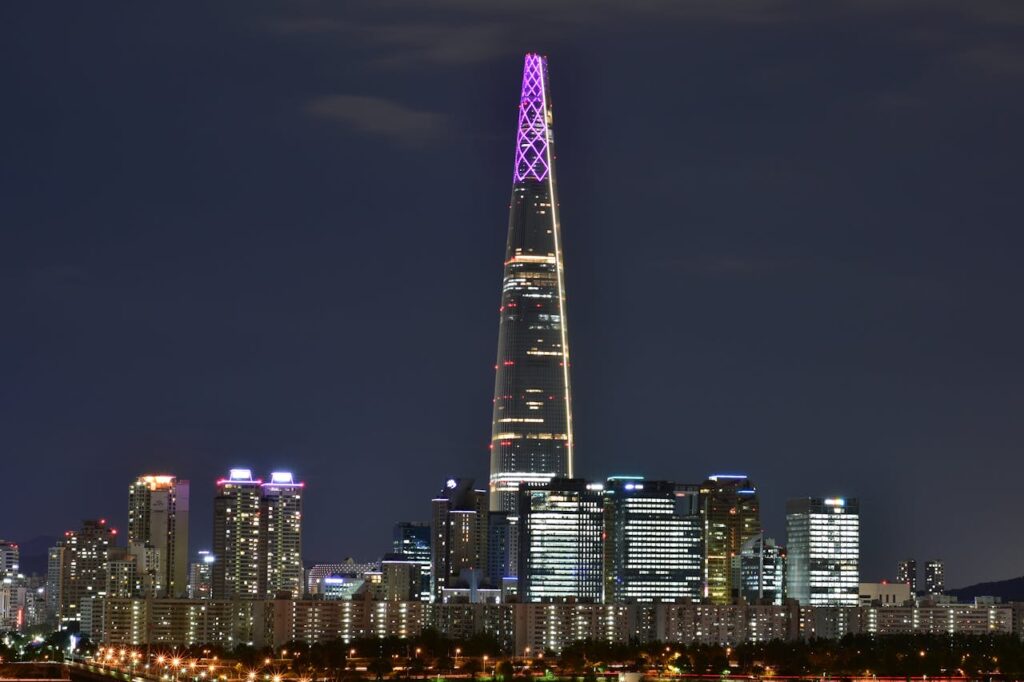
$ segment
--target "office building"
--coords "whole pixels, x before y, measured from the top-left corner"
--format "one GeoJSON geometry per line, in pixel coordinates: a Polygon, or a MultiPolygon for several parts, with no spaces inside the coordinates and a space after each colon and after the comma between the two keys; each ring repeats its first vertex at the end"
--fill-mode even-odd
{"type": "Polygon", "coordinates": [[[926,563],[925,568],[925,590],[928,595],[939,595],[943,594],[945,589],[944,576],[944,565],[942,561],[938,560],[931,560],[926,563]]]}
{"type": "Polygon", "coordinates": [[[432,563],[431,575],[433,580],[432,591],[434,600],[440,600],[444,588],[462,585],[478,584],[483,581],[487,563],[488,519],[488,496],[486,491],[473,489],[473,479],[461,479],[451,478],[446,481],[442,490],[432,501],[431,543],[432,563]]]}
{"type": "Polygon", "coordinates": [[[212,565],[215,561],[215,557],[211,551],[201,549],[197,554],[197,561],[191,562],[188,593],[188,599],[212,599],[212,565]]]}
{"type": "MultiPolygon", "coordinates": [[[[159,565],[159,573],[150,573],[142,566],[137,567],[138,573],[149,575],[153,597],[185,597],[187,592],[189,525],[189,482],[170,475],[145,475],[140,477],[129,486],[129,509],[127,539],[129,545],[147,545],[157,552],[156,558],[150,557],[151,563],[159,565]]],[[[136,556],[145,556],[145,552],[135,551],[136,556]]]]}
{"type": "Polygon", "coordinates": [[[515,513],[520,484],[573,476],[573,435],[570,380],[570,363],[559,208],[555,177],[552,109],[546,56],[526,54],[519,109],[513,181],[501,300],[492,425],[490,480],[490,510],[515,513]]]}
{"type": "Polygon", "coordinates": [[[253,478],[250,469],[231,469],[228,477],[217,481],[217,494],[214,499],[213,537],[212,592],[214,600],[255,599],[260,597],[261,575],[260,551],[261,547],[261,525],[260,521],[262,480],[253,478]]]}
{"type": "Polygon", "coordinates": [[[681,598],[697,600],[702,597],[702,540],[700,516],[682,514],[675,484],[664,481],[651,481],[638,477],[617,477],[608,479],[603,491],[604,525],[604,602],[609,603],[671,601],[681,598]]]}
{"type": "Polygon", "coordinates": [[[908,585],[910,590],[911,595],[917,594],[918,575],[916,559],[907,559],[899,562],[897,569],[897,575],[896,582],[908,585]]]}
{"type": "Polygon", "coordinates": [[[700,486],[699,503],[704,529],[704,568],[705,596],[711,603],[728,604],[732,598],[732,558],[738,554],[743,543],[760,532],[759,500],[756,489],[746,475],[712,475],[700,486]]]}
{"type": "Polygon", "coordinates": [[[59,584],[58,589],[57,616],[60,623],[78,621],[83,600],[99,596],[105,593],[107,582],[106,565],[110,548],[114,546],[117,531],[108,525],[105,519],[83,521],[81,529],[76,531],[67,531],[59,544],[60,552],[50,552],[50,560],[59,557],[60,567],[55,570],[51,564],[48,576],[56,574],[59,584]]]}
{"type": "Polygon", "coordinates": [[[555,478],[546,483],[524,483],[520,491],[519,513],[520,547],[518,582],[519,599],[524,602],[568,601],[597,602],[601,600],[603,587],[603,486],[578,479],[555,478]]]}
{"type": "Polygon", "coordinates": [[[787,596],[806,606],[857,606],[859,598],[859,505],[858,499],[830,498],[801,498],[789,500],[786,507],[787,545],[787,596]]]}
{"type": "Polygon", "coordinates": [[[750,604],[766,604],[780,605],[784,603],[785,550],[777,545],[773,538],[765,537],[763,531],[744,542],[738,554],[732,558],[733,574],[734,596],[750,604]]]}
{"type": "Polygon", "coordinates": [[[419,591],[422,601],[430,601],[431,589],[431,533],[429,523],[401,522],[395,524],[393,531],[392,552],[418,564],[420,573],[421,585],[419,591]]]}
{"type": "Polygon", "coordinates": [[[272,472],[269,481],[261,484],[260,539],[260,594],[272,598],[286,594],[290,599],[303,597],[302,530],[302,502],[304,483],[295,481],[292,472],[272,472]]]}

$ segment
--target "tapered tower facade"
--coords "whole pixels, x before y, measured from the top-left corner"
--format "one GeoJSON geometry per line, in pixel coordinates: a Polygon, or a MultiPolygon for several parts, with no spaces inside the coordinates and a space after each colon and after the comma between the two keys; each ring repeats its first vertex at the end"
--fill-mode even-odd
{"type": "Polygon", "coordinates": [[[573,435],[563,255],[554,160],[553,123],[546,56],[526,54],[519,110],[513,184],[501,300],[492,428],[489,509],[515,514],[520,483],[543,483],[555,478],[573,477],[573,435]]]}

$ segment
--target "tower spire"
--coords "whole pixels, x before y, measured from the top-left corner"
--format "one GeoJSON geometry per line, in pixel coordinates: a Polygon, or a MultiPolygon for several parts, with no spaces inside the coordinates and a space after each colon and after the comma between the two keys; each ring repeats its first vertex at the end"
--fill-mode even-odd
{"type": "Polygon", "coordinates": [[[515,161],[501,302],[491,446],[490,509],[515,514],[520,483],[545,482],[555,477],[573,476],[573,445],[568,338],[565,309],[563,258],[555,178],[551,104],[546,57],[530,52],[525,59],[517,128],[515,161]]]}
{"type": "Polygon", "coordinates": [[[514,182],[518,183],[530,179],[538,181],[545,181],[550,171],[549,154],[549,143],[551,139],[551,121],[550,96],[548,85],[546,58],[530,52],[525,58],[519,114],[515,163],[514,182]]]}

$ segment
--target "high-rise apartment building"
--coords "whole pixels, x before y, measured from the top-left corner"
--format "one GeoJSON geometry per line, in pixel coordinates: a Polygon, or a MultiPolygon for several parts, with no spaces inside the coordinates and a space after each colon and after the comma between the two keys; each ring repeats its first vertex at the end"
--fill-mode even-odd
{"type": "MultiPolygon", "coordinates": [[[[144,545],[152,548],[157,554],[154,562],[160,568],[150,576],[154,597],[186,597],[188,572],[189,482],[170,475],[142,475],[129,486],[129,511],[127,535],[129,545],[144,545]]],[[[149,572],[141,565],[137,570],[141,575],[149,572]]]]}
{"type": "Polygon", "coordinates": [[[487,566],[488,516],[488,496],[486,491],[474,489],[472,479],[449,478],[441,492],[432,501],[431,542],[432,566],[432,591],[435,601],[440,599],[445,588],[450,588],[460,584],[475,584],[482,580],[487,566]]]}
{"type": "Polygon", "coordinates": [[[553,120],[546,56],[526,54],[519,110],[513,182],[501,301],[492,426],[490,481],[490,510],[515,513],[520,484],[573,476],[573,434],[563,256],[554,163],[553,120]]]}
{"type": "Polygon", "coordinates": [[[58,621],[62,596],[64,561],[64,550],[63,541],[59,541],[57,545],[48,549],[48,558],[45,588],[45,599],[47,619],[53,621],[58,621]]]}
{"type": "Polygon", "coordinates": [[[67,531],[59,544],[60,551],[55,553],[51,549],[50,560],[59,555],[60,561],[57,612],[59,622],[64,623],[79,620],[83,600],[103,595],[107,585],[107,563],[109,550],[114,546],[117,531],[106,523],[105,519],[83,521],[81,529],[76,531],[67,531]]]}
{"type": "Polygon", "coordinates": [[[419,571],[421,584],[419,590],[420,599],[424,601],[430,601],[431,589],[431,564],[432,560],[431,543],[431,531],[429,523],[405,522],[400,522],[395,524],[393,531],[392,551],[408,560],[416,562],[419,567],[419,571]]]}
{"type": "Polygon", "coordinates": [[[918,575],[916,559],[907,559],[899,562],[897,569],[897,575],[896,582],[908,585],[910,590],[910,594],[913,595],[917,593],[918,575]]]}
{"type": "Polygon", "coordinates": [[[420,563],[401,554],[389,553],[382,558],[381,565],[381,594],[384,601],[399,601],[403,602],[421,600],[421,590],[422,584],[420,568],[420,563]]]}
{"type": "Polygon", "coordinates": [[[261,580],[260,594],[267,597],[276,597],[284,592],[294,599],[300,598],[304,595],[301,533],[302,527],[302,500],[304,483],[295,481],[292,472],[272,472],[269,481],[262,484],[261,493],[260,532],[261,536],[260,567],[261,580]]]}
{"type": "Polygon", "coordinates": [[[0,577],[7,575],[14,575],[19,572],[20,556],[20,552],[18,544],[10,541],[0,540],[0,577]]]}
{"type": "Polygon", "coordinates": [[[704,568],[705,596],[713,604],[729,604],[732,598],[732,558],[739,554],[742,543],[761,532],[759,500],[755,486],[746,475],[711,475],[699,488],[699,505],[704,528],[704,568]]]}
{"type": "MultiPolygon", "coordinates": [[[[108,550],[105,568],[106,582],[104,593],[104,597],[129,598],[143,596],[140,581],[139,573],[135,556],[131,555],[125,547],[112,547],[108,550]]],[[[150,593],[144,596],[154,596],[150,593]]]]}
{"type": "Polygon", "coordinates": [[[785,550],[777,545],[774,539],[765,537],[763,532],[746,540],[741,547],[739,554],[733,557],[733,583],[736,597],[750,604],[765,604],[782,605],[785,597],[784,588],[785,550]]]}
{"type": "Polygon", "coordinates": [[[578,479],[555,478],[545,483],[524,483],[520,489],[519,517],[520,543],[518,581],[519,600],[524,602],[573,601],[598,602],[602,599],[603,581],[603,486],[578,479]]]}
{"type": "Polygon", "coordinates": [[[262,480],[253,478],[250,469],[231,469],[228,477],[217,481],[217,494],[214,499],[213,540],[212,590],[214,599],[256,599],[260,598],[261,574],[260,550],[261,546],[261,525],[260,521],[262,480]]]}
{"type": "Polygon", "coordinates": [[[786,507],[787,543],[787,596],[806,606],[857,606],[859,597],[859,503],[857,499],[832,498],[801,498],[789,500],[786,507]]]}
{"type": "Polygon", "coordinates": [[[680,598],[699,600],[702,596],[702,534],[700,516],[688,514],[680,504],[685,495],[677,495],[677,486],[671,482],[645,480],[641,477],[616,477],[608,480],[604,488],[604,602],[609,603],[622,603],[670,601],[680,598]]]}
{"type": "Polygon", "coordinates": [[[940,560],[931,560],[926,563],[925,568],[925,587],[927,594],[934,595],[939,595],[943,594],[945,590],[944,573],[944,563],[940,560]]]}
{"type": "Polygon", "coordinates": [[[212,599],[212,565],[215,561],[215,557],[211,551],[201,549],[197,554],[197,561],[190,563],[190,572],[188,594],[188,599],[212,599]]]}

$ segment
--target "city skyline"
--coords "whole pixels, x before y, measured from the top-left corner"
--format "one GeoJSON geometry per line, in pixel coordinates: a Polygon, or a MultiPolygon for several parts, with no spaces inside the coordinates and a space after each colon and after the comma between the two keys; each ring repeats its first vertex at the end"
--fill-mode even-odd
{"type": "MultiPolygon", "coordinates": [[[[941,4],[881,13],[915,38],[849,7],[759,22],[755,7],[672,15],[655,25],[640,13],[555,33],[512,31],[447,53],[437,32],[418,43],[343,45],[336,16],[301,17],[260,8],[243,15],[138,14],[142,26],[195,27],[192,54],[166,42],[153,27],[127,37],[101,11],[79,18],[103,43],[140,56],[127,65],[73,33],[67,49],[40,49],[11,33],[9,130],[19,131],[4,162],[3,222],[12,228],[2,287],[14,332],[0,340],[4,377],[0,451],[18,488],[9,494],[23,514],[0,527],[0,537],[25,542],[103,516],[124,524],[123,488],[139,474],[158,471],[191,481],[192,551],[209,546],[213,478],[232,467],[298,472],[311,486],[303,511],[311,560],[374,556],[386,547],[393,521],[428,519],[430,498],[448,475],[486,480],[498,269],[507,225],[507,169],[522,51],[551,54],[559,120],[560,180],[570,251],[566,268],[573,318],[575,475],[593,481],[624,473],[695,484],[714,473],[742,473],[757,481],[766,535],[782,539],[785,500],[808,495],[860,498],[863,578],[893,577],[898,559],[943,556],[945,583],[954,586],[1024,574],[1024,550],[995,544],[999,522],[1013,512],[1011,482],[1019,472],[1022,326],[1011,312],[1020,281],[1015,168],[1021,145],[1019,73],[996,13],[941,4]],[[1002,474],[965,492],[980,501],[954,510],[936,492],[990,470],[1002,474]],[[338,528],[335,520],[375,509],[385,484],[397,499],[394,510],[358,529],[338,528]],[[62,505],[41,505],[40,462],[60,472],[46,483],[62,505]],[[852,21],[871,36],[872,49],[849,37],[825,40],[852,21]],[[245,65],[275,63],[256,79],[245,65]],[[197,72],[185,85],[176,77],[179,67],[197,72]]],[[[6,29],[49,20],[36,10],[4,8],[6,29]]],[[[479,38],[479,16],[453,5],[451,21],[479,38]]],[[[367,9],[364,22],[395,27],[367,9]]]]}

